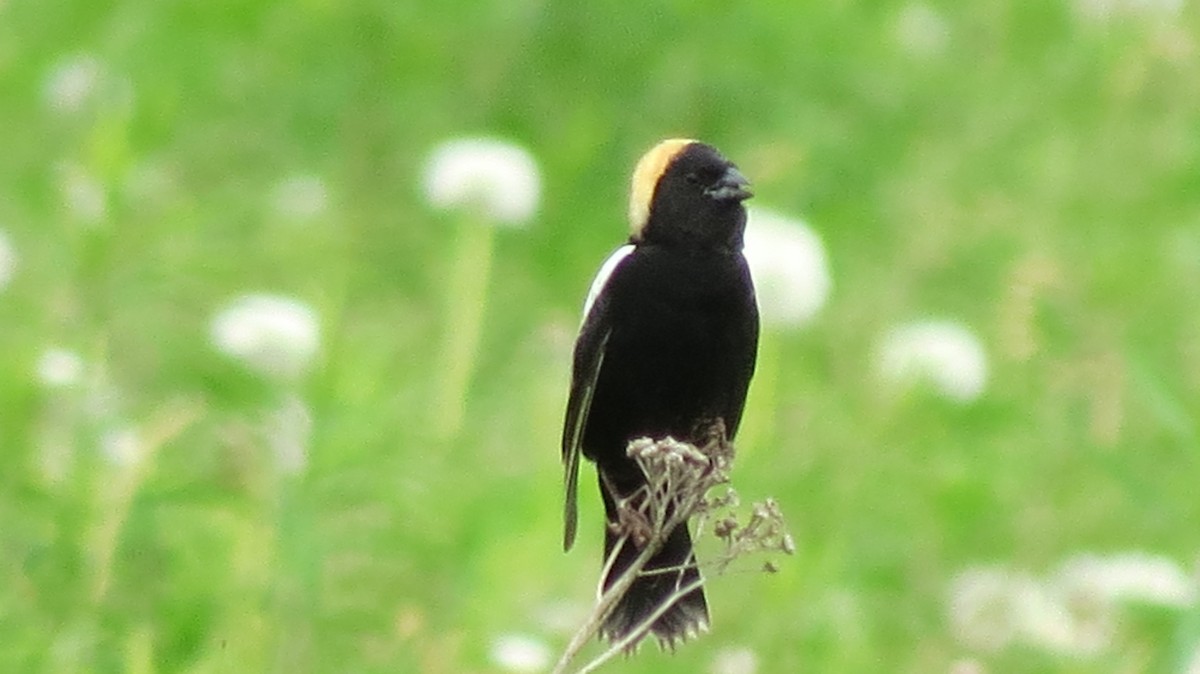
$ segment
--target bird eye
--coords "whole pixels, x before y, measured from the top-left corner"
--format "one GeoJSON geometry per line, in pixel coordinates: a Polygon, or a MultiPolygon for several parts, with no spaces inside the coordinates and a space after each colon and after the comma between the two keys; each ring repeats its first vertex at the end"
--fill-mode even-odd
{"type": "Polygon", "coordinates": [[[698,173],[694,172],[686,174],[685,179],[688,183],[695,185],[700,183],[701,179],[698,173]]]}

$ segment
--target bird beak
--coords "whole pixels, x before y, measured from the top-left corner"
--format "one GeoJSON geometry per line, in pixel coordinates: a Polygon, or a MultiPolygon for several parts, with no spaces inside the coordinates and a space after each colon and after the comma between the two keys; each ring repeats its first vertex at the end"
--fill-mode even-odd
{"type": "Polygon", "coordinates": [[[741,201],[754,195],[748,188],[750,184],[748,179],[734,167],[730,165],[718,181],[704,192],[714,200],[722,200],[741,201]]]}

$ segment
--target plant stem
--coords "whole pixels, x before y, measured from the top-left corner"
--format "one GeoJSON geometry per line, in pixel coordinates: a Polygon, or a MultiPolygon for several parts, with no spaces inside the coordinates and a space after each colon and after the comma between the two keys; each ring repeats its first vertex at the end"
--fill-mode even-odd
{"type": "Polygon", "coordinates": [[[442,347],[437,366],[433,371],[439,375],[436,392],[433,398],[433,432],[438,439],[448,440],[457,436],[461,428],[466,405],[466,397],[479,352],[479,345],[492,259],[494,227],[476,218],[462,217],[456,239],[454,253],[445,286],[446,315],[442,347]]]}

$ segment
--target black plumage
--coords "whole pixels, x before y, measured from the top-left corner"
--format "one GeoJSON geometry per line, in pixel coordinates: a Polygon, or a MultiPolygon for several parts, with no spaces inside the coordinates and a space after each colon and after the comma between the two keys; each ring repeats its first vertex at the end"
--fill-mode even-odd
{"type": "MultiPolygon", "coordinates": [[[[630,440],[643,437],[700,441],[701,424],[721,419],[731,440],[737,430],[754,368],[758,334],[758,316],[752,281],[741,247],[747,215],[741,202],[750,196],[745,178],[711,146],[694,141],[672,140],[661,143],[643,157],[634,174],[630,207],[631,231],[629,243],[609,258],[594,282],[575,349],[573,375],[566,415],[562,447],[567,489],[565,547],[573,545],[576,523],[577,474],[580,454],[596,463],[607,517],[611,523],[615,515],[614,497],[626,497],[644,484],[644,477],[625,451],[630,440]]],[[[625,636],[667,600],[677,587],[698,579],[689,531],[681,524],[646,566],[646,571],[687,565],[686,570],[639,577],[602,627],[602,633],[614,640],[625,636]]],[[[708,609],[702,588],[689,592],[651,625],[651,632],[671,645],[708,625],[708,609]]],[[[626,542],[602,585],[605,589],[639,554],[634,544],[626,542]]],[[[611,529],[606,529],[606,559],[618,541],[611,529]]]]}

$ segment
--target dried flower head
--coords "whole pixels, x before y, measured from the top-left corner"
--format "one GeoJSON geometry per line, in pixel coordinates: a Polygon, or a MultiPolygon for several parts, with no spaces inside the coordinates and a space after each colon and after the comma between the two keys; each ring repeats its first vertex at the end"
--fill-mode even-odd
{"type": "MultiPolygon", "coordinates": [[[[778,504],[771,498],[756,504],[744,526],[734,511],[739,501],[736,493],[728,487],[712,498],[707,493],[714,487],[728,483],[735,451],[727,437],[723,420],[717,419],[700,423],[690,435],[698,441],[694,444],[668,437],[663,439],[639,438],[627,444],[627,455],[635,461],[645,477],[645,485],[624,498],[610,483],[604,483],[616,505],[616,522],[610,525],[616,535],[634,541],[640,554],[603,592],[591,615],[572,639],[554,671],[562,673],[591,637],[596,635],[618,601],[637,578],[650,574],[673,573],[700,566],[694,558],[679,567],[645,570],[646,562],[659,551],[674,529],[696,517],[695,533],[705,531],[707,518],[715,518],[713,530],[725,544],[725,552],[711,565],[720,573],[743,554],[758,552],[783,552],[791,555],[797,546],[786,529],[778,504]]],[[[671,596],[639,625],[632,628],[580,671],[590,671],[619,653],[633,651],[659,615],[704,583],[698,573],[690,581],[677,586],[671,596]]],[[[672,650],[695,633],[691,632],[659,645],[672,650]]],[[[769,561],[763,568],[768,571],[777,570],[769,561]]],[[[705,623],[696,627],[705,631],[705,623]]],[[[611,556],[605,570],[613,563],[611,556]]]]}
{"type": "Polygon", "coordinates": [[[437,209],[474,208],[496,224],[511,226],[521,226],[531,219],[538,207],[541,188],[541,179],[537,163],[527,150],[510,142],[488,138],[468,138],[449,141],[437,147],[429,158],[424,171],[424,190],[429,203],[437,209]]]}

